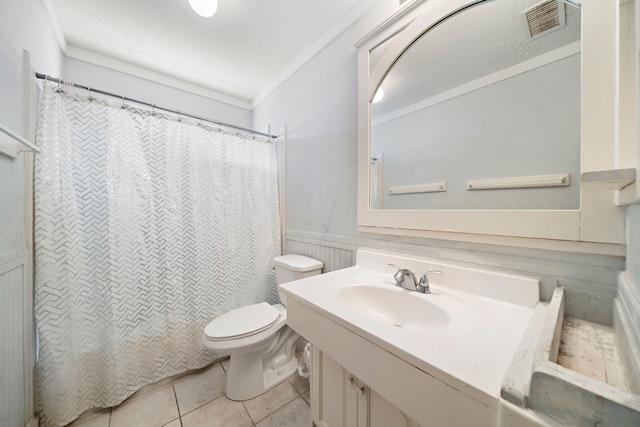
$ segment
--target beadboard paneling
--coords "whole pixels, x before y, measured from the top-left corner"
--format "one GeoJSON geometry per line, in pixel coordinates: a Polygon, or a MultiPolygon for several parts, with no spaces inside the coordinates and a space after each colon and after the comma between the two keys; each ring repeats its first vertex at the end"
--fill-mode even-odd
{"type": "Polygon", "coordinates": [[[27,372],[25,353],[26,340],[31,338],[25,337],[27,317],[25,313],[26,308],[25,299],[26,291],[25,287],[26,253],[22,250],[0,255],[0,344],[0,417],[0,427],[24,427],[27,416],[27,395],[32,391],[32,384],[25,382],[32,377],[27,372]]]}
{"type": "Polygon", "coordinates": [[[357,248],[361,247],[398,252],[410,253],[470,266],[528,275],[542,279],[541,298],[548,301],[556,285],[565,287],[566,305],[567,315],[607,325],[613,325],[613,301],[617,294],[617,285],[618,275],[625,267],[624,257],[576,253],[538,249],[511,247],[463,242],[447,242],[415,238],[409,239],[386,236],[380,238],[363,235],[358,237],[327,234],[297,230],[286,230],[285,235],[285,253],[297,253],[318,259],[326,263],[323,273],[355,265],[357,248]]]}
{"type": "Polygon", "coordinates": [[[349,267],[355,265],[355,248],[348,248],[339,245],[328,243],[324,244],[305,241],[298,239],[285,239],[285,254],[292,253],[307,256],[324,262],[322,272],[325,273],[349,267]]]}

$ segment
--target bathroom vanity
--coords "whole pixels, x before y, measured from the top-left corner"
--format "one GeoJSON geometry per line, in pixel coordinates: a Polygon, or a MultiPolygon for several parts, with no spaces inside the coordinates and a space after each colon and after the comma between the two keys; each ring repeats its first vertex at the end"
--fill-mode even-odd
{"type": "Polygon", "coordinates": [[[630,327],[618,318],[615,329],[576,319],[565,319],[563,287],[541,290],[542,284],[534,278],[419,256],[366,249],[358,249],[356,266],[282,285],[280,289],[288,298],[288,325],[312,343],[311,374],[311,401],[313,420],[317,427],[426,426],[534,427],[568,425],[640,426],[640,395],[634,394],[639,373],[635,358],[624,341],[630,327]],[[398,287],[394,276],[395,270],[390,263],[418,274],[432,269],[443,272],[431,279],[429,295],[398,287]],[[550,295],[545,301],[539,295],[550,295]]]}
{"type": "Polygon", "coordinates": [[[358,250],[356,266],[281,286],[288,299],[288,324],[313,344],[311,392],[313,419],[317,426],[388,426],[467,425],[490,426],[497,425],[501,383],[521,339],[527,329],[539,303],[538,281],[532,278],[491,271],[478,270],[415,257],[369,250],[358,250]],[[441,274],[432,279],[431,294],[423,294],[396,287],[390,262],[418,273],[432,269],[441,270],[441,274]]]}

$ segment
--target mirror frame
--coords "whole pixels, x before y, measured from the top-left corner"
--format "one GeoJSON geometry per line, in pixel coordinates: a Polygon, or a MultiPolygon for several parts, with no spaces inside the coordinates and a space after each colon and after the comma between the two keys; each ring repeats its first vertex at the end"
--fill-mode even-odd
{"type": "MultiPolygon", "coordinates": [[[[488,1],[509,1],[505,0],[414,0],[407,2],[393,15],[357,43],[358,51],[358,230],[362,232],[438,238],[439,239],[503,244],[530,247],[548,247],[597,253],[624,254],[624,210],[615,205],[615,191],[589,191],[581,184],[580,210],[464,210],[449,209],[433,210],[371,209],[369,202],[369,178],[371,123],[371,101],[375,92],[389,70],[406,49],[428,29],[461,10],[488,1]],[[370,69],[370,52],[388,39],[390,44],[374,68],[370,69]]],[[[582,29],[581,42],[582,93],[581,108],[581,173],[614,169],[616,165],[616,84],[617,73],[616,50],[616,0],[583,0],[581,10],[582,29]]]]}

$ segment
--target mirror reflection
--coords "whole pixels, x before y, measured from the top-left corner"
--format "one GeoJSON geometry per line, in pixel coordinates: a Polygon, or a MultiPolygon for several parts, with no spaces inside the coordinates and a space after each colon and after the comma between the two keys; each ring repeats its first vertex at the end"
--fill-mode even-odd
{"type": "Polygon", "coordinates": [[[370,204],[373,209],[580,209],[580,9],[560,1],[488,0],[458,12],[427,31],[399,56],[380,84],[377,95],[384,94],[380,100],[371,104],[371,127],[370,204]]]}

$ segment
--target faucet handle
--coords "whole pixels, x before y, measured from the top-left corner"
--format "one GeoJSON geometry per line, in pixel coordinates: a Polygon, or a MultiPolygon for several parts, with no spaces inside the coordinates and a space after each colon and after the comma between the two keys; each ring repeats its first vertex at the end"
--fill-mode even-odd
{"type": "Polygon", "coordinates": [[[421,274],[420,282],[427,282],[428,284],[428,276],[431,274],[442,274],[442,271],[438,270],[429,270],[421,274]]]}
{"type": "Polygon", "coordinates": [[[430,290],[430,284],[428,278],[429,274],[440,274],[443,272],[439,270],[429,270],[421,274],[419,285],[416,287],[419,292],[428,294],[431,293],[430,290]]]}
{"type": "Polygon", "coordinates": [[[393,276],[397,283],[401,285],[404,280],[404,274],[406,269],[404,269],[397,265],[389,263],[388,266],[392,267],[397,269],[397,272],[393,276]]]}

